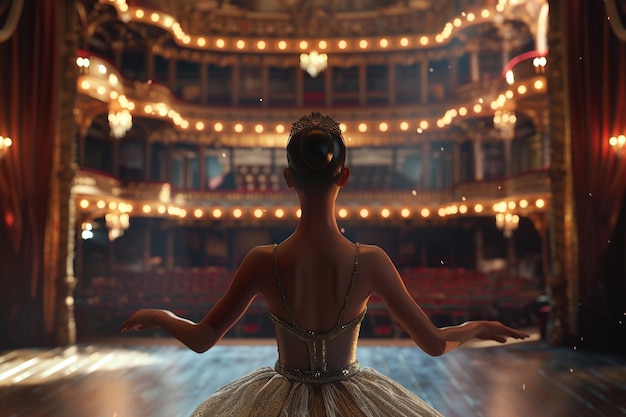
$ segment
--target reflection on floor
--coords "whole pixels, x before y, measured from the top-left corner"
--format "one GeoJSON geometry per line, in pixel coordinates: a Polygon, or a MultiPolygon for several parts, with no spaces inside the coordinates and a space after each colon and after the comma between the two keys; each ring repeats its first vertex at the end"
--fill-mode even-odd
{"type": "MultiPolygon", "coordinates": [[[[74,347],[50,349],[25,349],[0,353],[0,417],[141,417],[148,416],[165,417],[188,416],[199,403],[221,385],[257,367],[272,365],[276,358],[276,346],[272,340],[230,340],[201,355],[188,350],[173,340],[165,338],[150,339],[127,337],[80,344],[74,347]]],[[[420,396],[448,417],[524,417],[535,416],[558,417],[616,417],[626,415],[626,358],[562,348],[550,348],[535,337],[532,341],[495,347],[480,345],[468,346],[438,358],[431,358],[405,340],[366,341],[359,346],[358,356],[363,366],[373,367],[395,379],[420,396]]]]}

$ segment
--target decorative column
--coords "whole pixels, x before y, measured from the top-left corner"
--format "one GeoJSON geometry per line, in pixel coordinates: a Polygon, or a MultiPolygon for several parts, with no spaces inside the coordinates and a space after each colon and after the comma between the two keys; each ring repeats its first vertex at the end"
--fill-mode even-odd
{"type": "Polygon", "coordinates": [[[240,66],[238,61],[233,63],[232,67],[231,80],[232,84],[231,93],[231,105],[235,106],[239,104],[240,84],[240,66]]]}
{"type": "Polygon", "coordinates": [[[208,102],[209,90],[209,76],[208,63],[203,61],[200,64],[200,103],[205,106],[208,102]]]}
{"type": "Polygon", "coordinates": [[[427,58],[424,58],[420,63],[420,89],[421,95],[420,99],[421,103],[427,103],[428,101],[429,85],[428,81],[429,77],[429,62],[427,58]]]}
{"type": "Polygon", "coordinates": [[[267,62],[263,61],[261,69],[261,92],[262,96],[261,97],[262,101],[261,103],[262,107],[268,107],[271,101],[271,98],[269,94],[269,66],[267,62]]]}
{"type": "Polygon", "coordinates": [[[359,64],[358,71],[358,80],[359,84],[358,97],[359,105],[365,106],[367,101],[367,91],[366,87],[367,85],[367,81],[366,64],[363,62],[359,64]]]}
{"type": "Polygon", "coordinates": [[[207,181],[205,169],[206,168],[205,163],[205,152],[206,148],[205,145],[201,144],[198,149],[198,164],[199,186],[199,190],[207,190],[207,181]]]}
{"type": "Polygon", "coordinates": [[[470,74],[472,83],[476,83],[480,81],[480,69],[479,54],[477,48],[475,48],[470,51],[470,74]]]}
{"type": "Polygon", "coordinates": [[[474,139],[473,144],[474,162],[475,174],[474,176],[476,181],[482,181],[484,177],[483,155],[482,144],[482,138],[478,137],[474,139]]]}
{"type": "Polygon", "coordinates": [[[168,67],[167,72],[168,84],[169,88],[173,91],[175,91],[177,83],[177,61],[174,56],[169,58],[168,63],[168,67]]]}
{"type": "MultiPolygon", "coordinates": [[[[60,14],[66,15],[61,20],[66,26],[61,32],[61,50],[66,51],[60,60],[59,77],[58,127],[55,137],[53,164],[52,190],[45,238],[47,254],[44,261],[46,274],[53,273],[55,284],[55,303],[49,303],[50,297],[44,295],[44,318],[51,307],[56,312],[45,319],[47,326],[53,325],[56,329],[56,344],[62,346],[76,344],[76,327],[74,305],[74,291],[78,281],[74,273],[76,230],[76,203],[72,191],[73,182],[77,167],[75,137],[77,133],[73,112],[76,94],[76,76],[73,70],[75,55],[69,51],[75,51],[78,44],[78,22],[73,8],[69,4],[61,7],[60,14]]],[[[53,282],[46,278],[44,282],[53,282]]]]}
{"type": "Polygon", "coordinates": [[[551,249],[551,269],[547,279],[547,290],[551,297],[551,313],[547,331],[547,339],[551,345],[563,345],[578,333],[578,286],[576,228],[574,220],[573,181],[571,170],[571,138],[568,130],[570,114],[567,96],[568,72],[565,48],[566,44],[564,37],[564,11],[565,5],[560,2],[551,1],[549,19],[549,44],[553,46],[550,50],[550,62],[554,63],[554,68],[547,72],[548,92],[548,99],[551,105],[550,123],[551,162],[550,166],[551,188],[550,222],[551,249]]]}
{"type": "Polygon", "coordinates": [[[152,49],[152,45],[149,44],[146,51],[146,75],[148,80],[153,80],[154,78],[155,67],[154,58],[154,54],[152,49]]]}
{"type": "Polygon", "coordinates": [[[111,135],[111,139],[112,143],[111,142],[112,150],[112,175],[116,177],[119,177],[119,150],[120,142],[118,139],[114,138],[111,135]]]}
{"type": "Polygon", "coordinates": [[[397,100],[396,95],[396,79],[397,81],[395,67],[394,63],[389,63],[388,66],[388,103],[391,105],[395,105],[397,100]]]}
{"type": "Polygon", "coordinates": [[[453,179],[453,185],[454,185],[460,182],[461,178],[461,144],[456,141],[452,143],[453,161],[452,165],[453,179]]]}
{"type": "Polygon", "coordinates": [[[458,86],[458,58],[456,55],[452,55],[449,57],[450,71],[450,92],[454,92],[455,90],[458,86]]]}
{"type": "Polygon", "coordinates": [[[425,189],[430,189],[430,152],[431,146],[429,142],[424,142],[422,145],[422,182],[421,186],[425,189]]]}
{"type": "Polygon", "coordinates": [[[149,181],[151,180],[151,173],[152,151],[152,144],[148,137],[144,144],[144,180],[149,181]]]}

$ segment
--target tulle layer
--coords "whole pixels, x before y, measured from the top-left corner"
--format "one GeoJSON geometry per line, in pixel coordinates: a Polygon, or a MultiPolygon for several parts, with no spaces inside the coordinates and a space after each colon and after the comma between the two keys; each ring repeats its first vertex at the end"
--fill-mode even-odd
{"type": "Polygon", "coordinates": [[[443,417],[439,413],[414,394],[390,378],[371,368],[363,369],[349,379],[322,385],[313,385],[300,382],[292,382],[269,367],[263,367],[222,387],[200,405],[193,413],[192,417],[379,417],[443,417]]]}

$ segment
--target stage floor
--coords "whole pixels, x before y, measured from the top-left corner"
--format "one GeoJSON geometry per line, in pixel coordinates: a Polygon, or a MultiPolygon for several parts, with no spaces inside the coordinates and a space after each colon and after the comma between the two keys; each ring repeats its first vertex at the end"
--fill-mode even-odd
{"type": "MultiPolygon", "coordinates": [[[[199,355],[179,345],[177,341],[166,338],[123,337],[81,343],[74,347],[50,349],[28,349],[0,352],[0,417],[167,417],[188,416],[199,403],[221,385],[261,366],[272,366],[276,358],[276,346],[272,340],[227,340],[206,353],[199,355]]],[[[626,417],[626,358],[562,348],[549,347],[535,336],[531,341],[494,347],[488,344],[473,344],[437,358],[430,357],[405,340],[363,340],[358,351],[358,357],[363,367],[373,367],[398,381],[449,417],[626,417]]]]}

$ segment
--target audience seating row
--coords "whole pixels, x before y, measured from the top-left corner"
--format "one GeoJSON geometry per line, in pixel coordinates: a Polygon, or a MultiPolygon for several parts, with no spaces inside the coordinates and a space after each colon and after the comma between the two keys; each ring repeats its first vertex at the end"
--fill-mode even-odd
{"type": "MultiPolygon", "coordinates": [[[[78,295],[77,314],[83,314],[82,320],[87,332],[104,332],[115,329],[124,318],[139,308],[167,308],[180,315],[195,320],[201,319],[225,292],[232,276],[232,270],[220,267],[169,270],[158,270],[142,272],[120,272],[114,277],[102,277],[94,278],[84,292],[78,295]]],[[[528,309],[542,292],[537,282],[529,279],[512,277],[504,271],[486,274],[481,272],[462,269],[434,268],[404,268],[401,272],[408,291],[429,316],[439,325],[455,324],[470,319],[497,319],[509,322],[529,313],[528,309]]],[[[390,316],[380,296],[372,295],[368,308],[368,321],[363,327],[364,336],[383,337],[405,337],[405,333],[390,316]]],[[[263,299],[258,297],[246,315],[231,333],[235,336],[267,336],[271,329],[263,299]]]]}

